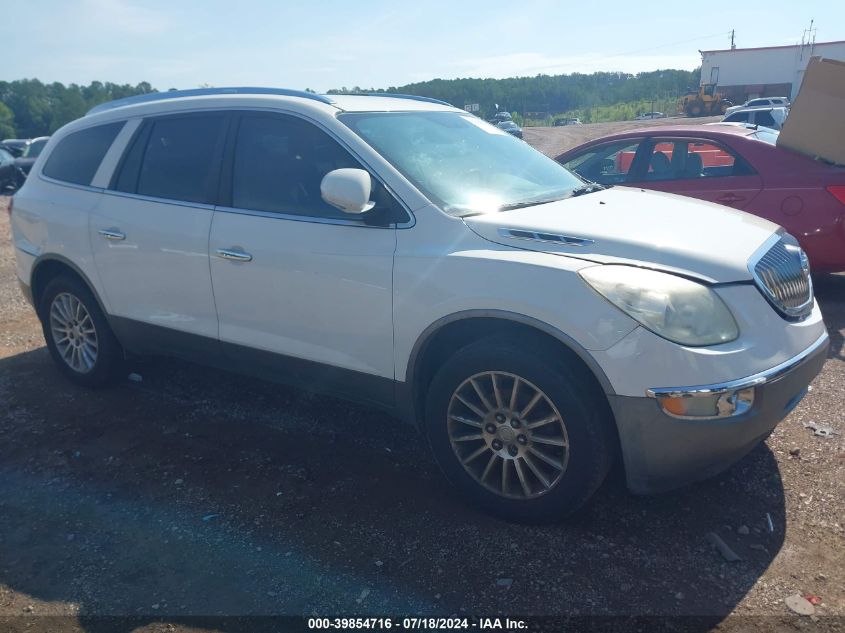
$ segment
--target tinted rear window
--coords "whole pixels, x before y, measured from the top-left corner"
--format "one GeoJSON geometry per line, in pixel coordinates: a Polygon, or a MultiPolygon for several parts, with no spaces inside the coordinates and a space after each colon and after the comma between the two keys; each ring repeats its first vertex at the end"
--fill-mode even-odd
{"type": "Polygon", "coordinates": [[[211,202],[216,187],[225,118],[223,114],[199,114],[164,118],[151,121],[134,142],[116,179],[117,190],[160,198],[202,203],[211,202]]]}
{"type": "Polygon", "coordinates": [[[43,169],[44,175],[65,182],[89,186],[93,178],[110,146],[123,126],[125,122],[118,122],[89,128],[70,134],[60,141],[50,155],[43,169]]]}

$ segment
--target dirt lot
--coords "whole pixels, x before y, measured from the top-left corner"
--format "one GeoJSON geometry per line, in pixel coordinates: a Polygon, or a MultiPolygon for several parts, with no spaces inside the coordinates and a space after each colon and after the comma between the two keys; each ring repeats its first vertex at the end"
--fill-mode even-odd
{"type": "MultiPolygon", "coordinates": [[[[582,514],[559,526],[529,527],[504,523],[467,509],[438,474],[420,437],[386,416],[364,408],[173,361],[149,361],[132,368],[144,378],[106,391],[86,391],[68,384],[51,364],[35,317],[17,289],[7,214],[0,210],[0,542],[0,630],[149,630],[254,630],[257,626],[178,620],[180,616],[289,614],[372,615],[690,615],[707,617],[682,621],[688,630],[838,630],[845,622],[845,418],[845,275],[819,278],[817,292],[833,339],[829,358],[811,393],[766,442],[725,475],[655,498],[630,496],[616,473],[582,514]],[[783,600],[796,593],[821,597],[814,620],[791,618],[783,600]],[[743,560],[727,563],[707,541],[715,531],[743,560]],[[811,421],[832,426],[840,435],[825,440],[803,427],[811,421]],[[103,616],[132,616],[137,620],[102,620],[103,616]]],[[[554,154],[583,136],[612,128],[585,127],[525,130],[529,141],[554,154]]]]}

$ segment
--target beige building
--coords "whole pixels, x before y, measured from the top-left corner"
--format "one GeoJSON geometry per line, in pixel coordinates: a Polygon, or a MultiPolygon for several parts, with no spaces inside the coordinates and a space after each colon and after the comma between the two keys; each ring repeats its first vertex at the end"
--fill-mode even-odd
{"type": "Polygon", "coordinates": [[[760,96],[785,96],[793,100],[797,93],[810,57],[816,56],[845,61],[845,41],[797,44],[797,45],[700,51],[702,57],[701,84],[716,84],[726,97],[735,103],[743,103],[748,99],[760,96]]]}

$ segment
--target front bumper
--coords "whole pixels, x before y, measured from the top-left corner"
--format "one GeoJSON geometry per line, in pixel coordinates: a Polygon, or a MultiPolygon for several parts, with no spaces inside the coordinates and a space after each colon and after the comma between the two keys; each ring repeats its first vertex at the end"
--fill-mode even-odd
{"type": "Polygon", "coordinates": [[[828,336],[826,331],[814,344],[797,356],[769,370],[749,377],[720,384],[649,391],[675,394],[718,393],[721,389],[734,391],[754,387],[753,406],[731,417],[708,419],[681,419],[666,414],[654,397],[608,396],[616,419],[629,489],[636,493],[647,494],[667,490],[717,474],[738,461],[769,435],[775,427],[802,399],[810,382],[821,370],[827,356],[828,336]]]}

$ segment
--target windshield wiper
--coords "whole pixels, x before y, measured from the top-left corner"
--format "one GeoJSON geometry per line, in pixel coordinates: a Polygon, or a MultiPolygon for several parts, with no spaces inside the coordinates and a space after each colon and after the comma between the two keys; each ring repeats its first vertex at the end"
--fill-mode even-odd
{"type": "MultiPolygon", "coordinates": [[[[543,199],[531,199],[523,201],[502,205],[498,207],[498,212],[506,211],[546,204],[603,190],[610,188],[613,185],[601,185],[597,183],[589,183],[574,189],[564,195],[543,199]]],[[[470,217],[474,215],[481,215],[486,212],[468,211],[470,212],[461,215],[461,217],[470,217]]]]}
{"type": "Polygon", "coordinates": [[[610,185],[601,185],[597,183],[589,183],[575,189],[571,192],[570,197],[576,197],[604,190],[610,187],[610,185]]]}
{"type": "Polygon", "coordinates": [[[505,211],[551,203],[561,200],[568,196],[553,197],[555,198],[529,200],[500,206],[498,211],[505,211]]]}

